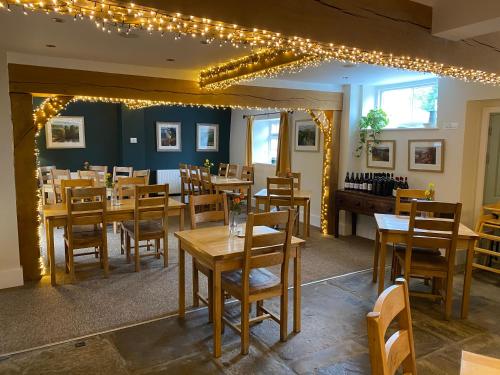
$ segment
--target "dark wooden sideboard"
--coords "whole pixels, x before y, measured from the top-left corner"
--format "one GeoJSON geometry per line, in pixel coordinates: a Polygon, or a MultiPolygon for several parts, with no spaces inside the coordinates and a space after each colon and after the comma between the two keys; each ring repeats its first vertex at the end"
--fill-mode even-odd
{"type": "Polygon", "coordinates": [[[340,210],[348,211],[352,213],[352,234],[356,235],[357,214],[362,214],[372,216],[376,213],[394,213],[395,207],[395,198],[391,196],[379,196],[357,191],[343,190],[337,190],[335,193],[335,209],[334,234],[337,238],[339,234],[339,214],[340,210]]]}

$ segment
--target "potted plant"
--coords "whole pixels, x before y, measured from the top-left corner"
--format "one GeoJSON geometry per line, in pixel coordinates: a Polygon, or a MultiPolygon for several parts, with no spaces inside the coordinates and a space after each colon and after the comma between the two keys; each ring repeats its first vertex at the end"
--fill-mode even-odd
{"type": "Polygon", "coordinates": [[[214,162],[213,164],[209,159],[205,159],[204,163],[204,167],[208,168],[209,172],[212,173],[212,167],[214,166],[214,162]]]}
{"type": "Polygon", "coordinates": [[[360,157],[363,149],[368,140],[372,140],[374,144],[380,143],[378,137],[382,129],[388,125],[389,121],[387,114],[381,109],[379,108],[370,110],[366,116],[362,116],[360,120],[359,127],[359,140],[357,148],[355,153],[356,157],[360,157]]]}
{"type": "Polygon", "coordinates": [[[420,101],[420,108],[425,111],[429,112],[429,118],[428,123],[431,125],[435,125],[436,121],[437,109],[437,99],[438,95],[437,86],[433,85],[431,90],[424,93],[418,96],[418,100],[420,101]]]}

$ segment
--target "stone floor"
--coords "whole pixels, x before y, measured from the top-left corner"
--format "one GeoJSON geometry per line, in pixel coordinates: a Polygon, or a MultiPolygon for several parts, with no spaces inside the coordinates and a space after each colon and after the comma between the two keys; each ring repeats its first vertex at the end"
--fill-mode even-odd
{"type": "MultiPolygon", "coordinates": [[[[286,343],[280,343],[278,326],[270,320],[252,327],[250,353],[246,356],[240,356],[239,338],[228,327],[223,337],[223,353],[220,359],[212,359],[212,326],[207,323],[207,310],[203,309],[189,313],[184,321],[174,317],[58,345],[0,358],[0,374],[292,374],[369,374],[370,370],[365,320],[365,315],[371,308],[376,298],[375,285],[371,283],[371,272],[363,272],[302,286],[302,331],[298,334],[292,334],[286,343]]],[[[500,328],[498,322],[500,307],[499,278],[478,272],[474,277],[471,298],[470,314],[467,320],[458,319],[459,304],[462,278],[456,276],[454,314],[452,321],[443,321],[441,305],[419,299],[412,299],[412,313],[419,374],[458,374],[461,349],[492,356],[500,357],[500,328]]],[[[231,313],[238,315],[238,304],[232,303],[225,307],[231,313]]],[[[269,301],[270,308],[277,309],[276,301],[269,301]]]]}

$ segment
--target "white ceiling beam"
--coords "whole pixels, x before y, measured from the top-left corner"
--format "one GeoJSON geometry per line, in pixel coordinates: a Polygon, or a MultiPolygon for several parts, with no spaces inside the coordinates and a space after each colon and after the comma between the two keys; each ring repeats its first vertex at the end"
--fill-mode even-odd
{"type": "Polygon", "coordinates": [[[455,41],[471,38],[481,35],[488,34],[500,31],[500,0],[439,0],[434,2],[432,28],[433,35],[455,41]]]}

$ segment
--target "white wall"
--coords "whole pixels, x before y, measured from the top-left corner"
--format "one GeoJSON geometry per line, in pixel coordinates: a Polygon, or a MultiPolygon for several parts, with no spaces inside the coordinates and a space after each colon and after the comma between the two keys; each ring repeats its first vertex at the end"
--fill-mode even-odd
{"type": "Polygon", "coordinates": [[[0,169],[2,172],[2,182],[0,185],[0,207],[2,207],[2,212],[0,216],[0,289],[21,285],[23,284],[22,268],[20,267],[17,228],[16,199],[15,193],[14,172],[13,137],[11,118],[9,93],[7,63],[7,56],[5,51],[0,50],[0,169]]]}
{"type": "MultiPolygon", "coordinates": [[[[408,176],[410,188],[424,189],[430,181],[436,184],[436,200],[460,202],[462,165],[463,159],[468,157],[463,152],[466,106],[467,101],[471,100],[492,99],[500,98],[500,87],[496,87],[479,84],[466,83],[456,80],[444,78],[439,80],[439,88],[437,129],[399,130],[390,129],[382,132],[381,139],[396,140],[395,175],[408,176]],[[408,171],[408,140],[418,140],[421,139],[445,139],[445,164],[443,173],[435,173],[408,171]],[[457,129],[445,129],[446,124],[457,123],[457,129]]],[[[350,132],[354,139],[349,144],[350,150],[342,150],[341,163],[348,171],[378,171],[375,169],[366,169],[366,155],[358,159],[351,157],[347,162],[342,160],[352,154],[358,134],[350,132]]],[[[373,107],[375,90],[371,87],[364,86],[362,96],[363,107],[357,116],[353,115],[343,120],[343,129],[349,126],[351,130],[357,126],[361,112],[364,114],[373,107]]],[[[359,215],[358,224],[358,235],[369,238],[374,238],[375,229],[374,218],[359,215]]],[[[341,222],[340,229],[342,234],[349,234],[350,225],[345,225],[341,222]]],[[[343,182],[346,170],[340,169],[344,172],[339,177],[339,185],[343,182]]],[[[348,143],[342,141],[342,145],[348,143]]]]}
{"type": "MultiPolygon", "coordinates": [[[[292,171],[301,173],[301,188],[311,192],[312,197],[311,202],[311,225],[319,227],[320,223],[320,207],[323,149],[323,144],[322,135],[320,138],[320,152],[296,152],[294,149],[294,139],[295,133],[294,128],[296,120],[311,119],[307,113],[295,111],[290,118],[290,126],[291,158],[292,171]]],[[[246,127],[246,120],[243,115],[264,113],[267,111],[232,110],[231,121],[230,152],[230,162],[243,165],[245,161],[246,127]]],[[[275,166],[263,164],[254,164],[255,181],[254,192],[266,187],[266,177],[275,175],[275,166]]]]}

